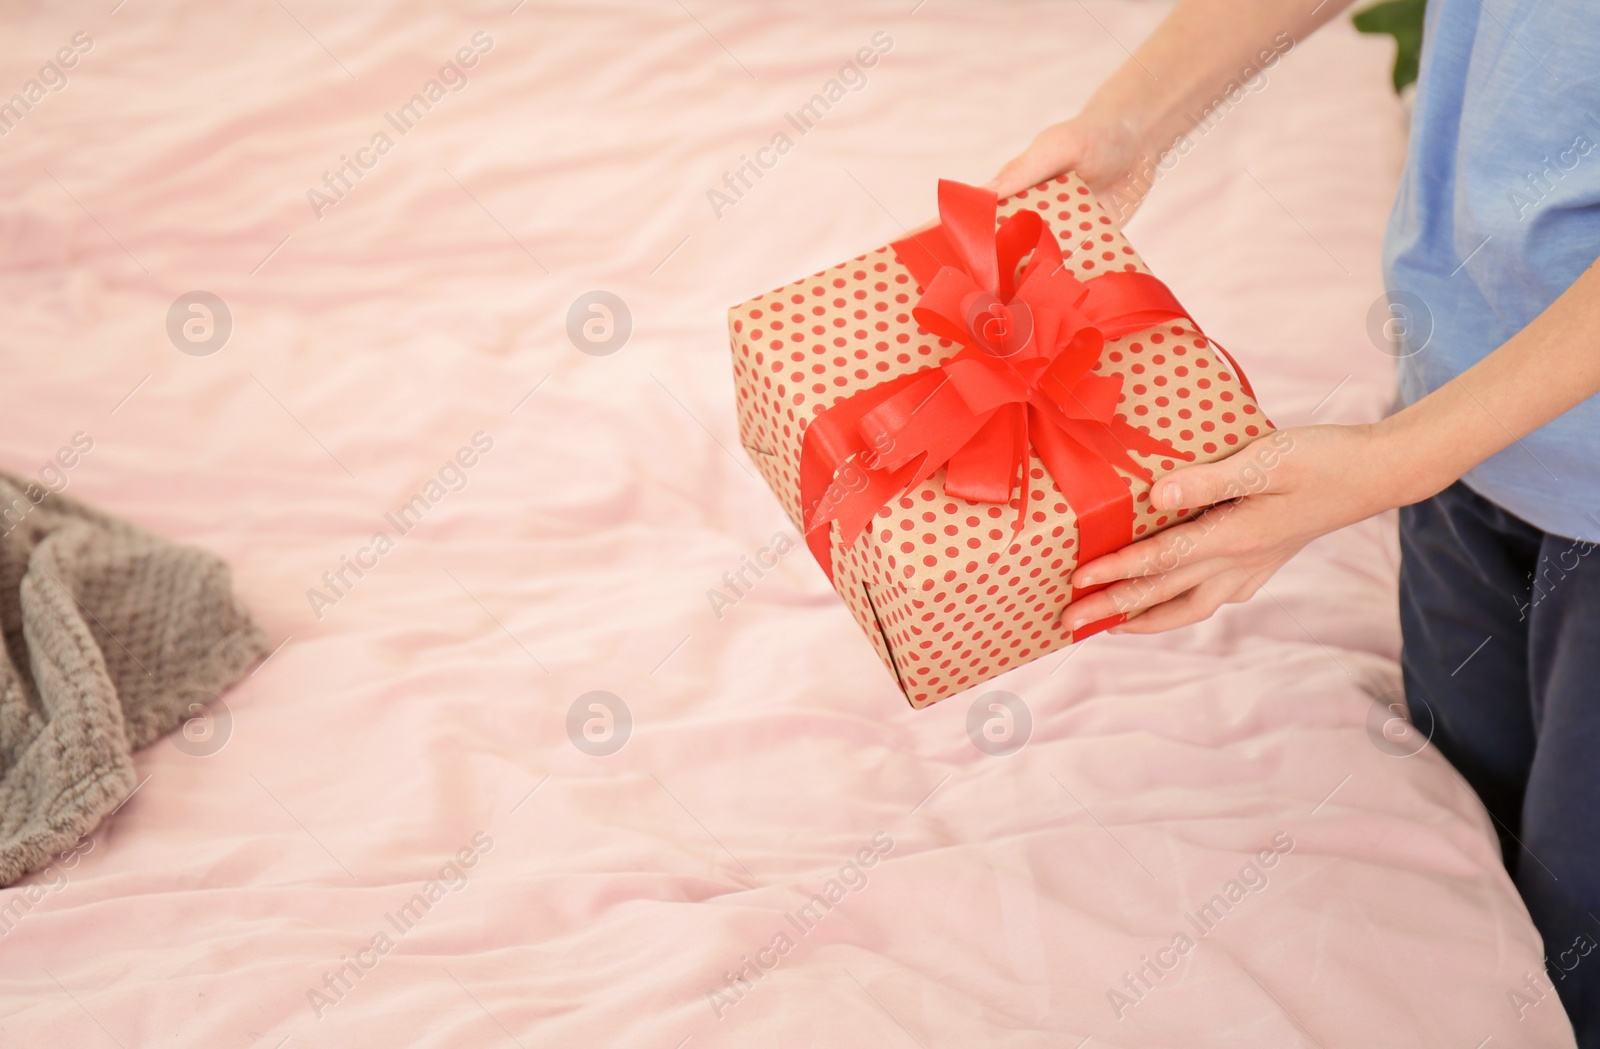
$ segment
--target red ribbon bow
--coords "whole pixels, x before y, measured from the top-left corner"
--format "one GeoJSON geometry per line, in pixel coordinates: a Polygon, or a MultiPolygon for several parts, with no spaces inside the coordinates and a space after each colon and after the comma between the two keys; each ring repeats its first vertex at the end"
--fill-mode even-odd
{"type": "Polygon", "coordinates": [[[1132,542],[1133,499],[1118,469],[1151,482],[1151,474],[1127,454],[1131,451],[1187,459],[1192,457],[1130,425],[1116,414],[1123,377],[1091,373],[1106,341],[1180,318],[1193,322],[1165,285],[1150,274],[1111,271],[1082,282],[1066,271],[1057,238],[1035,209],[1017,212],[996,228],[997,197],[988,190],[942,179],[939,185],[940,226],[891,245],[924,290],[912,314],[924,329],[963,347],[943,364],[894,378],[845,398],[813,418],[804,433],[801,461],[801,495],[808,546],[831,580],[830,524],[838,520],[845,544],[853,543],[885,504],[945,467],[944,491],[970,501],[1005,505],[1021,479],[1016,530],[1020,530],[1028,513],[1030,446],[1047,468],[1079,520],[1078,564],[1132,542]]]}

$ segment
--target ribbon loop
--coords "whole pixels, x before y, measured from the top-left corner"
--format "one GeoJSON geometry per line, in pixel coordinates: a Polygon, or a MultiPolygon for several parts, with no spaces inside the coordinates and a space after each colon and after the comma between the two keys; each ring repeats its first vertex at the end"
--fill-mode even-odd
{"type": "Polygon", "coordinates": [[[1005,404],[1026,402],[1032,388],[1012,370],[999,367],[975,355],[958,357],[942,368],[946,378],[957,391],[969,410],[978,414],[986,414],[1005,404]]]}
{"type": "Polygon", "coordinates": [[[945,468],[944,492],[976,503],[1007,504],[1021,483],[1014,529],[1020,531],[1028,516],[1030,451],[1038,455],[1079,520],[1079,564],[1132,541],[1133,503],[1126,474],[1149,481],[1152,476],[1129,453],[1192,458],[1117,416],[1123,379],[1093,372],[1107,341],[1180,318],[1194,323],[1164,284],[1149,274],[1110,271],[1082,282],[1067,271],[1056,235],[1035,210],[1018,211],[997,226],[998,200],[990,190],[941,179],[938,195],[941,225],[891,245],[921,287],[912,315],[925,330],[962,347],[942,364],[892,379],[843,398],[811,420],[803,436],[800,489],[808,545],[831,580],[830,526],[838,521],[843,541],[852,544],[885,504],[945,468]]]}
{"type": "Polygon", "coordinates": [[[950,242],[964,263],[963,267],[980,288],[999,290],[1000,284],[995,221],[999,198],[991,191],[949,180],[940,180],[938,187],[939,209],[942,221],[947,214],[962,215],[963,221],[944,224],[950,242]]]}

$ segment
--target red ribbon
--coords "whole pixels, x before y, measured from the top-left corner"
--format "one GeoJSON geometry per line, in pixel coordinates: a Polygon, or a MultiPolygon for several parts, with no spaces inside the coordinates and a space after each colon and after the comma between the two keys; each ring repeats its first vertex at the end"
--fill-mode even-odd
{"type": "MultiPolygon", "coordinates": [[[[1131,543],[1134,500],[1118,469],[1151,482],[1151,473],[1129,456],[1129,451],[1193,459],[1116,415],[1123,377],[1091,373],[1106,341],[1180,318],[1193,322],[1163,282],[1147,274],[1111,271],[1082,282],[1067,272],[1056,237],[1035,209],[1015,213],[996,229],[997,199],[992,191],[942,179],[938,185],[941,225],[891,245],[923,290],[912,314],[923,328],[962,347],[943,364],[888,380],[844,399],[811,419],[801,444],[801,499],[808,545],[831,581],[830,525],[837,520],[844,543],[852,544],[884,505],[945,467],[944,492],[974,502],[1005,504],[1021,480],[1016,532],[1022,528],[1029,506],[1028,450],[1036,451],[1076,515],[1079,529],[1078,564],[1131,543]]],[[[1074,589],[1073,600],[1091,591],[1074,589]]]]}

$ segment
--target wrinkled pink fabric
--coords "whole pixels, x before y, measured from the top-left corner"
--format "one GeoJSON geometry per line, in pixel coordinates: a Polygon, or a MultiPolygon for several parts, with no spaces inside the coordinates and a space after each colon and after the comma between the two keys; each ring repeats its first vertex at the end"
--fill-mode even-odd
{"type": "MultiPolygon", "coordinates": [[[[0,142],[0,283],[7,306],[0,467],[32,473],[81,430],[95,447],[64,476],[72,494],[229,559],[240,591],[282,647],[203,723],[138,755],[142,786],[75,855],[0,897],[0,1043],[7,1046],[836,1047],[1571,1046],[1559,1002],[1524,987],[1542,952],[1477,802],[1434,750],[1398,757],[1375,744],[1398,689],[1394,522],[1377,519],[1314,543],[1250,602],[1166,637],[1102,637],[992,683],[1027,703],[1033,734],[1018,753],[988,757],[967,739],[970,694],[912,713],[802,548],[785,554],[718,618],[708,593],[790,529],[737,447],[723,315],[726,305],[884,242],[932,217],[937,176],[982,182],[1042,126],[1071,112],[1166,10],[1151,3],[808,5],[383,3],[349,15],[310,4],[199,5],[137,0],[115,8],[12,14],[0,91],[9,97],[80,30],[95,44],[0,142]],[[620,294],[632,312],[632,339],[610,356],[580,354],[566,336],[568,304],[597,288],[620,294]],[[235,327],[215,355],[180,354],[165,334],[168,305],[195,288],[223,296],[235,327]],[[626,702],[633,733],[619,753],[590,757],[568,739],[568,708],[594,690],[626,702]],[[363,553],[372,536],[480,432],[493,444],[389,551],[363,553]],[[493,44],[405,135],[386,121],[480,30],[493,44]],[[787,119],[881,31],[894,46],[803,135],[787,119]],[[393,145],[319,218],[306,192],[382,131],[393,145]],[[729,204],[707,194],[782,132],[791,146],[729,204]],[[1241,877],[1253,886],[1202,937],[1189,919],[1241,877]],[[375,565],[335,596],[321,578],[356,555],[375,565]],[[838,904],[789,920],[846,869],[838,904]],[[761,958],[740,997],[725,975],[761,958]],[[1159,954],[1188,930],[1193,949],[1159,954]]],[[[1403,116],[1388,87],[1389,46],[1341,24],[1293,51],[1180,159],[1129,231],[1141,254],[1243,364],[1277,423],[1374,420],[1392,397],[1392,362],[1367,337],[1382,226],[1402,161],[1403,116]]]]}

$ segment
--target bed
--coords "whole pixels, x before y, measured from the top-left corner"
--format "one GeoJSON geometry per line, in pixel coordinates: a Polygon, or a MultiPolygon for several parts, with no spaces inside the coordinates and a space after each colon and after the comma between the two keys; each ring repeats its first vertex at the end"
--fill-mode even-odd
{"type": "MultiPolygon", "coordinates": [[[[1145,1],[846,4],[392,2],[341,11],[293,0],[222,6],[139,0],[93,11],[13,6],[0,90],[17,90],[65,47],[75,62],[0,140],[0,274],[7,310],[0,467],[31,475],[60,447],[89,439],[66,490],[152,529],[223,555],[276,648],[239,686],[138,758],[139,785],[111,818],[50,869],[0,893],[0,1044],[31,1047],[696,1046],[1121,1047],[1572,1046],[1564,1014],[1539,974],[1543,952],[1474,795],[1401,717],[1393,517],[1371,520],[1314,543],[1251,601],[1169,636],[1098,637],[923,711],[911,711],[806,553],[737,445],[723,312],[730,304],[887,241],[933,216],[935,177],[984,181],[1039,128],[1070,113],[1166,10],[1145,1]],[[880,54],[817,119],[790,120],[864,46],[880,54]],[[975,744],[996,692],[1016,698],[1009,746],[975,744]]],[[[1288,52],[1164,174],[1128,236],[1207,330],[1230,348],[1278,425],[1372,421],[1393,398],[1393,362],[1371,330],[1382,228],[1403,157],[1405,116],[1388,83],[1391,48],[1340,23],[1288,52]]]]}

